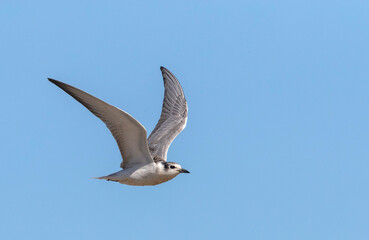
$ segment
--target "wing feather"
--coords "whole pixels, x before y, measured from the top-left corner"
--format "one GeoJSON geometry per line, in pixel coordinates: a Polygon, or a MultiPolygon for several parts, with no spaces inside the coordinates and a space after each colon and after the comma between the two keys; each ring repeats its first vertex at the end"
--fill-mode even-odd
{"type": "Polygon", "coordinates": [[[178,80],[170,71],[163,67],[161,67],[164,82],[164,86],[165,90],[162,111],[159,121],[150,135],[148,139],[148,144],[151,155],[155,161],[163,160],[166,161],[167,157],[167,152],[171,143],[178,134],[185,128],[187,120],[187,115],[188,109],[187,102],[185,98],[183,90],[178,80]]]}
{"type": "Polygon", "coordinates": [[[148,146],[146,138],[147,134],[145,128],[135,119],[127,113],[79,89],[59,81],[49,78],[50,81],[59,87],[87,108],[92,113],[103,121],[111,132],[117,143],[123,159],[121,166],[123,168],[129,168],[135,165],[142,164],[148,164],[153,162],[150,154],[148,150],[148,146]]]}

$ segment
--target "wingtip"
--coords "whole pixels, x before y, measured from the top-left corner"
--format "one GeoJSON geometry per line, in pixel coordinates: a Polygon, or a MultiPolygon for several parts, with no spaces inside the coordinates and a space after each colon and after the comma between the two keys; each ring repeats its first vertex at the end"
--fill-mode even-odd
{"type": "Polygon", "coordinates": [[[166,75],[173,75],[168,69],[162,66],[161,65],[160,69],[163,76],[166,75]]]}
{"type": "Polygon", "coordinates": [[[51,78],[47,78],[50,82],[55,83],[59,81],[56,80],[51,78]]]}
{"type": "Polygon", "coordinates": [[[51,78],[47,78],[50,82],[60,87],[63,85],[67,85],[65,84],[64,83],[57,80],[51,78]]]}

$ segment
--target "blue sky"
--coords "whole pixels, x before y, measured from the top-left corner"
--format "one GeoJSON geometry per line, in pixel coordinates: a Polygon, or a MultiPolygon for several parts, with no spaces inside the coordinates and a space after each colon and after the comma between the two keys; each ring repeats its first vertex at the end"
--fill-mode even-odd
{"type": "Polygon", "coordinates": [[[369,1],[244,1],[67,1],[2,1],[0,5],[0,82],[1,131],[0,218],[0,239],[220,239],[369,239],[369,146],[369,67],[369,1]],[[159,68],[161,64],[173,72],[182,83],[189,105],[189,117],[187,127],[171,145],[168,159],[179,163],[192,173],[154,187],[135,187],[91,179],[119,170],[120,154],[112,136],[102,123],[72,98],[47,81],[47,76],[69,83],[129,112],[151,132],[159,118],[163,95],[163,86],[159,68]]]}

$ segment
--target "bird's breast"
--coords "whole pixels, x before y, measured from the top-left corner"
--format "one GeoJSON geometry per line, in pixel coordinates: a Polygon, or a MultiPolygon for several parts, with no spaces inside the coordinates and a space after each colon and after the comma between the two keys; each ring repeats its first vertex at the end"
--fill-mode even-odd
{"type": "Polygon", "coordinates": [[[118,182],[125,184],[137,186],[154,185],[156,185],[170,180],[174,178],[176,175],[166,175],[160,174],[155,170],[157,169],[147,168],[140,168],[142,169],[138,169],[130,174],[130,176],[118,182]]]}

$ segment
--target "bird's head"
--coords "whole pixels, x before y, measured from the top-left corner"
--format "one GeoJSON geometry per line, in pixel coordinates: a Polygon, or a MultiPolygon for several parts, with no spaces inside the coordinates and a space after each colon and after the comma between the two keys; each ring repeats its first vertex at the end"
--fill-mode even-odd
{"type": "Polygon", "coordinates": [[[163,174],[170,175],[177,175],[181,173],[191,173],[187,170],[182,168],[181,165],[178,164],[174,162],[161,162],[161,169],[160,169],[163,174]]]}

